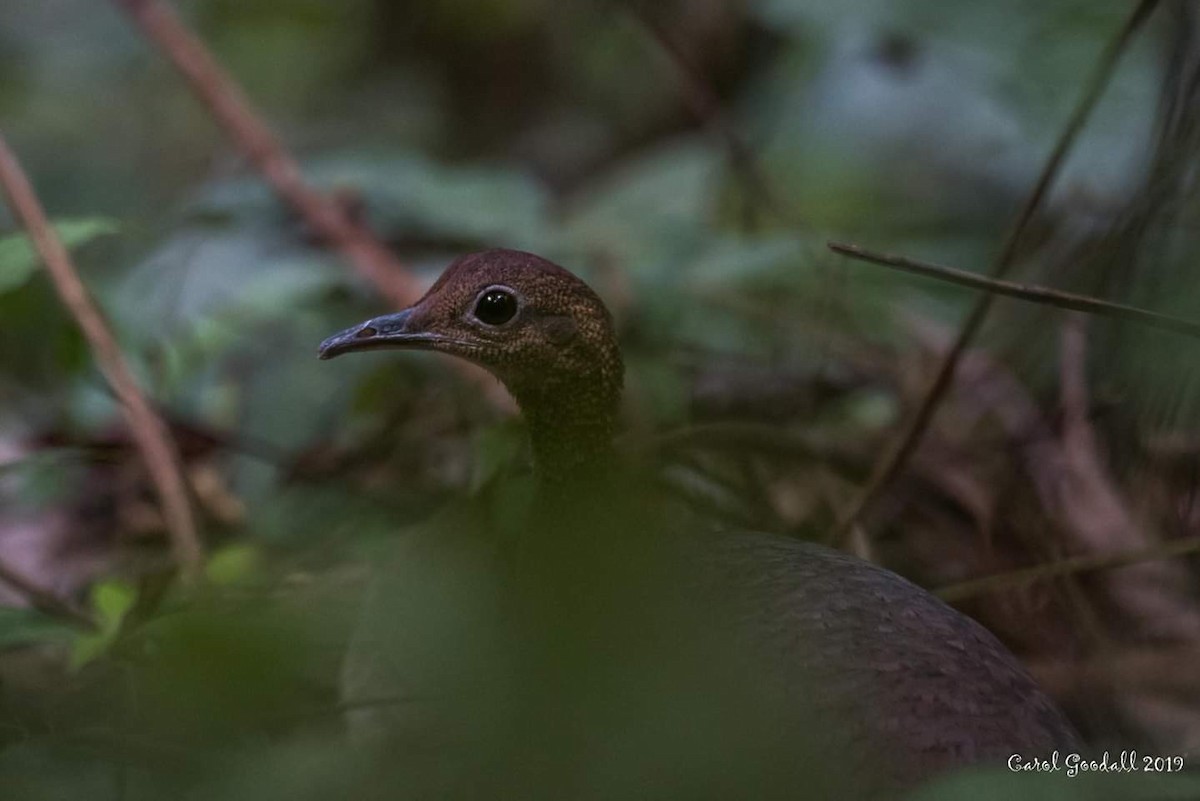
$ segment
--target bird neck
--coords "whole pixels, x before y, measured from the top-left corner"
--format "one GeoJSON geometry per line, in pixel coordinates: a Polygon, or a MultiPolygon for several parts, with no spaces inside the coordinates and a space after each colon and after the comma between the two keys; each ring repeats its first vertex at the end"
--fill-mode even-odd
{"type": "Polygon", "coordinates": [[[614,386],[607,382],[556,380],[551,379],[538,382],[515,393],[528,427],[537,476],[544,483],[559,483],[606,468],[613,461],[613,443],[620,389],[619,383],[614,386]]]}
{"type": "Polygon", "coordinates": [[[541,480],[550,483],[558,483],[606,466],[611,462],[613,454],[612,441],[612,425],[600,422],[562,421],[549,417],[527,416],[536,472],[541,480]]]}

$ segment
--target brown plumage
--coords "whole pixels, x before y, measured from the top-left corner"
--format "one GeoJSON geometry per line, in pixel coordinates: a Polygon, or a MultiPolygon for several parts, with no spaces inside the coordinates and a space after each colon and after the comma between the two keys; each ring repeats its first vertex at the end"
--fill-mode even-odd
{"type": "MultiPolygon", "coordinates": [[[[737,638],[761,657],[750,683],[770,694],[772,705],[793,710],[791,726],[830,726],[824,747],[864,775],[846,778],[852,793],[884,795],[954,768],[981,763],[1002,767],[1012,753],[1048,758],[1053,751],[1079,750],[1072,728],[1001,643],[981,626],[890,571],[823,547],[771,535],[735,532],[719,536],[697,535],[686,559],[690,575],[722,589],[723,620],[733,620],[737,638]]],[[[622,384],[622,364],[610,316],[594,292],[569,272],[532,254],[494,249],[456,261],[421,300],[404,312],[376,318],[329,338],[320,346],[322,358],[373,348],[414,348],[440,351],[476,362],[494,373],[518,400],[529,427],[539,478],[548,484],[608,462],[622,384]]],[[[783,726],[777,739],[798,737],[783,726]]]]}

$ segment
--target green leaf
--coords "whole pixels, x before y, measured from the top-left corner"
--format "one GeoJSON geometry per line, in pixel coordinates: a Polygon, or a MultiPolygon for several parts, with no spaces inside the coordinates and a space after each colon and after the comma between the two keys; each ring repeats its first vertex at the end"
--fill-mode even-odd
{"type": "Polygon", "coordinates": [[[220,549],[209,558],[205,568],[206,577],[214,584],[227,585],[240,583],[251,576],[259,564],[259,551],[256,547],[246,544],[233,544],[220,549]]]}
{"type": "Polygon", "coordinates": [[[72,671],[77,671],[99,658],[108,648],[112,641],[111,637],[98,632],[82,634],[76,639],[73,645],[69,662],[69,666],[72,671]]]}
{"type": "Polygon", "coordinates": [[[72,627],[43,613],[33,609],[0,607],[0,648],[37,643],[68,641],[75,632],[72,627]]]}
{"type": "MultiPolygon", "coordinates": [[[[502,164],[477,163],[444,165],[417,153],[356,152],[328,156],[305,163],[305,172],[315,185],[327,191],[350,190],[362,200],[372,228],[390,238],[408,236],[459,243],[518,245],[532,249],[544,242],[550,222],[551,196],[545,186],[527,171],[502,164]]],[[[266,214],[277,206],[274,198],[255,181],[226,181],[207,190],[191,207],[192,214],[200,220],[238,220],[245,224],[254,220],[270,219],[266,214]]]]}
{"type": "Polygon", "coordinates": [[[16,508],[31,510],[43,509],[53,505],[62,503],[79,491],[83,475],[83,453],[77,449],[67,448],[45,448],[21,456],[11,461],[0,463],[0,479],[6,482],[8,489],[4,501],[16,508]]]}
{"type": "MultiPolygon", "coordinates": [[[[0,294],[21,287],[35,272],[40,262],[29,238],[23,234],[14,234],[0,238],[0,294]]],[[[68,249],[76,248],[100,236],[116,233],[117,229],[115,222],[102,218],[87,218],[78,220],[62,220],[53,225],[55,231],[68,249]]]]}
{"type": "Polygon", "coordinates": [[[96,617],[98,628],[95,632],[79,635],[73,646],[70,662],[71,670],[78,670],[104,654],[117,639],[125,616],[133,607],[137,598],[137,588],[127,582],[119,580],[108,580],[94,585],[91,594],[91,605],[96,617]]]}
{"type": "Polygon", "coordinates": [[[137,589],[125,581],[109,580],[96,585],[92,592],[92,605],[96,612],[101,630],[117,631],[126,614],[134,605],[137,595],[137,589]]]}
{"type": "Polygon", "coordinates": [[[588,252],[598,249],[602,252],[615,254],[644,269],[651,264],[660,264],[664,274],[671,271],[670,265],[688,261],[696,250],[702,249],[711,231],[722,173],[720,151],[705,142],[689,138],[676,141],[629,160],[578,193],[572,203],[572,213],[567,225],[566,238],[572,247],[588,252]]]}
{"type": "Polygon", "coordinates": [[[332,188],[349,187],[363,196],[373,227],[395,235],[406,233],[479,243],[499,243],[534,248],[542,241],[549,214],[550,196],[541,183],[523,171],[498,164],[443,165],[415,154],[406,156],[348,156],[328,158],[312,165],[311,172],[315,183],[332,188]]]}

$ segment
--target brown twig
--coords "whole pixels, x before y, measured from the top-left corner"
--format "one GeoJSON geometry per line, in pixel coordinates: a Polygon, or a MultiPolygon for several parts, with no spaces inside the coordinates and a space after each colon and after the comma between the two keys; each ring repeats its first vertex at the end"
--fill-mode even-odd
{"type": "MultiPolygon", "coordinates": [[[[742,138],[725,112],[720,99],[706,81],[700,69],[696,67],[663,26],[637,2],[618,0],[619,5],[642,32],[669,61],[675,74],[684,101],[695,118],[718,138],[725,148],[729,165],[741,181],[750,201],[757,203],[777,216],[782,216],[775,195],[752,150],[742,138]]],[[[751,214],[747,221],[750,228],[756,222],[751,214]]]]}
{"type": "Polygon", "coordinates": [[[386,247],[363,226],[351,218],[343,207],[307,184],[297,163],[262,119],[235,81],[218,63],[203,43],[179,18],[169,6],[159,0],[112,0],[124,10],[184,76],[192,89],[248,160],[259,170],[280,198],[300,215],[309,226],[344,255],[362,277],[375,286],[382,296],[397,308],[412,304],[420,295],[415,279],[386,247]]]}
{"type": "MultiPolygon", "coordinates": [[[[1060,365],[1061,441],[1066,469],[1056,478],[1062,490],[1057,517],[1067,523],[1076,547],[1081,545],[1093,553],[1112,553],[1162,545],[1139,523],[1109,467],[1091,419],[1091,405],[1086,375],[1088,318],[1075,313],[1066,319],[1060,339],[1060,365]]],[[[1104,576],[1101,586],[1126,620],[1136,621],[1138,633],[1149,638],[1194,640],[1200,633],[1200,611],[1194,603],[1190,570],[1174,562],[1154,561],[1127,568],[1118,574],[1104,576]]]]}
{"type": "MultiPolygon", "coordinates": [[[[162,0],[112,0],[128,14],[151,41],[170,59],[231,139],[280,197],[317,233],[339,250],[359,275],[373,286],[393,308],[402,308],[415,302],[422,295],[419,283],[387,247],[348,213],[346,207],[312,188],[305,182],[300,167],[255,109],[234,79],[222,68],[203,43],[162,0]]],[[[494,407],[511,413],[515,407],[508,395],[477,366],[455,360],[452,368],[482,389],[484,395],[494,407]]]]}
{"type": "Polygon", "coordinates": [[[896,255],[871,251],[856,245],[830,241],[827,246],[834,252],[852,259],[881,265],[974,289],[1066,309],[1119,319],[1194,338],[1200,338],[1200,323],[1135,307],[1037,285],[1025,284],[991,278],[972,272],[896,255]]]}
{"type": "MultiPolygon", "coordinates": [[[[1005,277],[1015,262],[1026,230],[1058,174],[1060,168],[1108,83],[1123,52],[1131,39],[1158,4],[1158,0],[1141,0],[1101,54],[1096,67],[1020,211],[988,273],[990,278],[999,280],[1005,277]]],[[[969,344],[981,327],[992,307],[995,295],[989,294],[979,299],[968,315],[953,345],[940,364],[936,375],[906,427],[875,463],[865,484],[838,524],[837,540],[842,540],[865,511],[902,469],[906,461],[919,444],[952,380],[957,366],[969,344]]]]}
{"type": "Polygon", "coordinates": [[[65,247],[51,227],[31,184],[4,138],[0,135],[0,183],[12,209],[30,237],[50,276],[60,299],[81,330],[101,371],[114,392],[161,501],[163,516],[177,563],[186,579],[195,577],[203,567],[204,553],[191,508],[177,450],[165,425],[142,393],[107,323],[78,276],[65,247]]]}
{"type": "Polygon", "coordinates": [[[54,617],[62,619],[80,627],[91,630],[95,628],[95,622],[87,613],[39,586],[4,563],[0,561],[0,583],[5,584],[25,599],[35,609],[54,617]]]}
{"type": "Polygon", "coordinates": [[[957,583],[938,590],[935,594],[947,602],[957,602],[990,592],[1016,588],[1034,582],[1062,576],[1114,569],[1150,561],[1171,559],[1184,555],[1200,552],[1200,538],[1193,537],[1174,540],[1145,548],[1105,554],[1093,554],[1067,558],[1052,562],[957,583]]]}

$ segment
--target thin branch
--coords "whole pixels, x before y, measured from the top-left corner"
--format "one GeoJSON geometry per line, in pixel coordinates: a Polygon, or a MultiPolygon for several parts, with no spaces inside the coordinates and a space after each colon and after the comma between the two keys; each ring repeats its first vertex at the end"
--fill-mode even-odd
{"type": "MultiPolygon", "coordinates": [[[[1135,33],[1159,4],[1158,0],[1141,0],[1102,53],[1095,69],[1039,175],[1037,182],[1026,199],[997,257],[988,272],[990,278],[999,280],[1005,277],[1015,262],[1026,230],[1057,176],[1060,168],[1108,83],[1122,54],[1135,33]]],[[[950,385],[959,362],[991,310],[995,295],[988,294],[980,298],[970,312],[950,350],[939,366],[937,374],[905,429],[876,462],[867,481],[838,525],[836,540],[842,540],[865,511],[900,472],[909,457],[919,444],[950,385]]]]}
{"type": "Polygon", "coordinates": [[[95,621],[85,612],[41,587],[6,564],[0,561],[0,582],[9,587],[25,599],[33,608],[51,616],[65,620],[77,626],[90,630],[96,627],[95,621]]]}
{"type": "MultiPolygon", "coordinates": [[[[167,56],[234,143],[261,174],[282,201],[291,207],[315,232],[338,249],[356,271],[394,308],[403,308],[415,302],[422,293],[419,283],[391,251],[339,203],[306,184],[300,167],[253,106],[234,79],[219,64],[199,37],[189,30],[169,6],[159,0],[111,0],[130,16],[147,37],[167,56]]],[[[451,368],[479,387],[492,406],[510,413],[516,408],[507,394],[479,366],[455,360],[451,368]]]]}
{"type": "Polygon", "coordinates": [[[176,561],[186,579],[194,578],[203,567],[204,553],[192,511],[177,449],[166,426],[142,393],[104,317],[79,278],[65,247],[50,225],[33,188],[16,157],[0,135],[0,183],[12,209],[30,237],[50,276],[61,301],[80,328],[100,369],[116,396],[160,499],[164,519],[176,561]]]}
{"type": "Polygon", "coordinates": [[[871,251],[856,245],[829,241],[828,246],[832,251],[856,260],[877,264],[971,288],[1073,311],[1084,312],[1139,324],[1193,338],[1200,338],[1200,323],[1135,307],[1037,285],[1025,284],[991,278],[972,272],[896,255],[871,251]]]}
{"type": "MultiPolygon", "coordinates": [[[[779,217],[783,216],[774,193],[752,150],[742,138],[725,112],[721,100],[711,88],[702,73],[675,42],[668,31],[638,3],[630,0],[618,0],[619,5],[636,25],[666,58],[673,67],[683,99],[696,119],[720,139],[726,151],[728,163],[742,183],[749,200],[756,202],[779,217]]],[[[752,226],[755,221],[752,217],[747,222],[752,226]]]]}
{"type": "Polygon", "coordinates": [[[940,589],[934,594],[948,602],[957,602],[976,596],[991,592],[1016,588],[1038,581],[1064,576],[1119,568],[1150,561],[1164,560],[1200,552],[1200,537],[1180,539],[1140,549],[1104,554],[1095,554],[1068,558],[1053,562],[961,582],[940,589]]]}
{"type": "Polygon", "coordinates": [[[172,62],[243,154],[264,177],[282,201],[289,205],[320,236],[339,250],[361,276],[375,286],[382,296],[399,309],[410,304],[420,296],[416,280],[388,249],[365,227],[350,217],[344,207],[306,184],[299,166],[254,108],[235,81],[218,63],[201,40],[184,24],[169,6],[159,0],[112,0],[128,14],[144,33],[172,62]]]}

